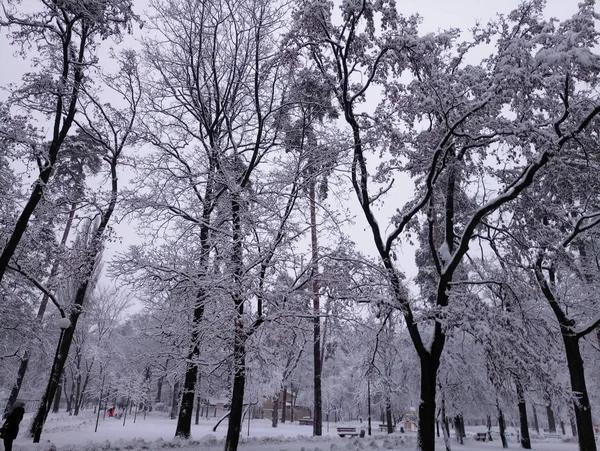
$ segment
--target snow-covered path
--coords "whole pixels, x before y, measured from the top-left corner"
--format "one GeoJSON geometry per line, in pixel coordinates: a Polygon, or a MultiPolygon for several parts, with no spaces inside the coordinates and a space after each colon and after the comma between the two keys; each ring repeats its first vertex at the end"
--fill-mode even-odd
{"type": "MultiPolygon", "coordinates": [[[[199,425],[193,425],[192,430],[193,439],[189,441],[173,440],[175,421],[151,414],[145,420],[140,415],[133,424],[133,417],[128,418],[124,427],[123,421],[111,418],[100,419],[98,432],[94,432],[95,424],[95,416],[90,412],[85,412],[78,417],[70,417],[64,414],[50,415],[40,445],[33,445],[30,439],[23,436],[31,417],[29,414],[23,421],[21,434],[15,442],[14,451],[76,451],[123,450],[137,451],[146,450],[176,449],[182,451],[217,451],[222,449],[227,423],[223,422],[216,432],[211,431],[216,419],[202,419],[199,425]]],[[[248,422],[244,423],[240,451],[352,451],[377,449],[398,450],[415,450],[415,435],[395,433],[389,436],[376,430],[373,437],[358,438],[338,437],[335,428],[339,425],[350,425],[367,428],[365,423],[340,423],[336,424],[324,425],[324,437],[311,437],[311,427],[288,423],[280,424],[278,428],[272,428],[269,420],[252,420],[248,437],[248,422]]],[[[532,449],[542,451],[577,451],[577,445],[573,443],[564,443],[554,440],[554,442],[534,441],[532,449]]],[[[499,441],[484,443],[467,440],[466,445],[459,445],[453,442],[453,450],[462,451],[481,451],[502,449],[499,441]]],[[[519,449],[518,443],[510,442],[510,449],[519,449]]],[[[437,448],[442,451],[443,447],[441,441],[437,448]]]]}

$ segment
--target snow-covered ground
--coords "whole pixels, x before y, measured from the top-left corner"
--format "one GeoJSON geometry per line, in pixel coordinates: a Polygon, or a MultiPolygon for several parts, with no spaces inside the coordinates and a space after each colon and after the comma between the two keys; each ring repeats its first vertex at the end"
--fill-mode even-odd
{"type": "MultiPolygon", "coordinates": [[[[94,432],[96,418],[92,412],[84,412],[78,417],[70,417],[64,414],[49,415],[40,445],[34,445],[24,435],[31,418],[28,414],[23,421],[20,435],[15,442],[14,451],[72,451],[127,450],[132,451],[174,449],[182,451],[216,451],[222,449],[228,422],[222,422],[216,432],[211,431],[216,419],[201,419],[200,424],[192,426],[192,439],[188,441],[173,439],[176,421],[158,415],[138,416],[134,424],[132,416],[127,419],[124,427],[122,419],[100,418],[98,432],[94,432]]],[[[372,437],[357,438],[337,437],[336,426],[346,425],[366,428],[366,423],[343,423],[324,425],[324,437],[311,437],[312,427],[286,423],[272,429],[269,420],[251,420],[248,435],[248,421],[244,422],[240,451],[351,451],[379,449],[384,450],[414,450],[416,437],[414,433],[388,435],[377,430],[372,437]]],[[[563,443],[558,439],[533,440],[533,449],[543,451],[577,451],[575,443],[563,443]]],[[[453,441],[453,449],[463,451],[502,450],[499,440],[489,443],[476,442],[470,439],[462,446],[453,441]]],[[[483,427],[467,428],[467,433],[483,431],[483,427]]],[[[520,448],[514,440],[509,444],[512,449],[520,448]]],[[[373,422],[374,428],[378,428],[378,422],[373,422]]],[[[437,448],[443,450],[441,441],[437,448]]]]}

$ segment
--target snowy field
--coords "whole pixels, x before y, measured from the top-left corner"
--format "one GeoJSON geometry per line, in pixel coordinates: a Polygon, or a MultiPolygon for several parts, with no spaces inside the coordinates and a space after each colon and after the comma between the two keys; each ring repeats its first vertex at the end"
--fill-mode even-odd
{"type": "MultiPolygon", "coordinates": [[[[14,451],[79,451],[124,450],[136,451],[145,450],[177,449],[183,451],[215,451],[223,448],[223,440],[228,426],[225,420],[215,433],[211,431],[216,422],[215,419],[201,419],[200,424],[192,426],[193,439],[186,441],[173,439],[176,422],[160,416],[150,415],[144,420],[142,416],[138,416],[135,424],[132,417],[128,417],[124,427],[122,419],[100,418],[98,432],[94,432],[96,418],[92,412],[84,412],[78,417],[70,417],[65,414],[49,415],[40,445],[33,445],[31,440],[23,436],[31,419],[31,413],[24,418],[19,438],[15,442],[14,451]]],[[[335,429],[337,425],[357,426],[366,428],[366,423],[330,423],[328,431],[324,423],[324,437],[311,437],[312,427],[288,423],[280,424],[278,428],[272,428],[269,420],[257,420],[251,420],[248,436],[248,422],[245,420],[240,448],[241,451],[352,451],[377,449],[386,450],[415,450],[416,435],[396,433],[389,436],[376,430],[372,437],[358,438],[338,437],[335,429]]],[[[533,449],[544,451],[577,451],[576,444],[547,439],[548,440],[533,440],[533,449]]],[[[464,446],[459,445],[453,440],[453,449],[464,451],[491,450],[502,449],[499,440],[489,443],[476,442],[469,439],[464,446]]],[[[483,431],[483,427],[467,428],[467,433],[483,431]]],[[[508,446],[513,449],[521,448],[513,439],[508,446]]],[[[436,449],[442,450],[444,445],[440,442],[436,449]]],[[[374,428],[377,429],[379,422],[373,422],[374,428]]]]}

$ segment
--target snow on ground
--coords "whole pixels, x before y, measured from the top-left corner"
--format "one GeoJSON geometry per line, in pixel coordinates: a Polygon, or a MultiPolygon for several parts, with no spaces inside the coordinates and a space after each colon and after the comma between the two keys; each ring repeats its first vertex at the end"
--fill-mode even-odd
{"type": "MultiPolygon", "coordinates": [[[[127,418],[124,427],[122,419],[100,418],[98,432],[94,432],[96,418],[92,412],[84,412],[76,418],[65,414],[50,414],[40,444],[36,446],[24,435],[31,419],[31,414],[27,415],[23,421],[20,435],[15,442],[14,451],[74,451],[127,450],[132,451],[174,449],[181,451],[216,451],[222,449],[228,422],[221,423],[216,432],[211,431],[217,419],[201,419],[200,424],[192,426],[192,439],[188,441],[173,439],[176,422],[158,414],[148,415],[145,420],[141,414],[133,423],[133,416],[127,418]]],[[[243,423],[240,451],[348,451],[371,450],[414,450],[416,438],[414,433],[386,435],[378,430],[378,422],[373,423],[374,429],[372,437],[338,437],[335,426],[354,426],[366,429],[366,423],[352,422],[333,424],[324,424],[324,437],[312,437],[312,427],[290,423],[279,424],[278,428],[272,428],[269,420],[257,420],[250,421],[250,430],[248,436],[248,421],[243,423]]],[[[533,441],[533,449],[541,451],[577,451],[577,444],[548,439],[533,441]]],[[[502,450],[499,440],[489,443],[476,442],[469,438],[464,446],[459,445],[453,440],[453,450],[462,451],[502,450]]],[[[467,428],[467,433],[480,432],[485,428],[467,428]]],[[[513,449],[521,448],[513,439],[509,446],[513,449]]],[[[444,445],[440,442],[436,449],[442,450],[444,445]]]]}

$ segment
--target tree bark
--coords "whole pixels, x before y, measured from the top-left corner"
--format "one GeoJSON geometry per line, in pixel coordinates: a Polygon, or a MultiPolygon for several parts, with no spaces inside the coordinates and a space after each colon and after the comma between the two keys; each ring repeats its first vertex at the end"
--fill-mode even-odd
{"type": "Polygon", "coordinates": [[[155,401],[156,403],[160,403],[162,398],[162,391],[164,380],[164,376],[160,376],[157,381],[157,391],[155,401]]]}
{"type": "Polygon", "coordinates": [[[546,411],[548,422],[548,429],[550,433],[556,433],[556,425],[554,413],[552,408],[551,403],[548,399],[546,402],[546,411]]]}
{"type": "Polygon", "coordinates": [[[524,392],[521,383],[518,381],[516,381],[516,385],[518,401],[518,406],[520,423],[521,443],[522,448],[527,449],[531,449],[531,443],[529,434],[527,413],[526,404],[524,396],[524,392]]]}
{"type": "Polygon", "coordinates": [[[283,390],[283,399],[282,404],[283,402],[282,409],[282,417],[281,422],[284,423],[286,422],[287,406],[287,385],[284,385],[283,390]]]}
{"type": "Polygon", "coordinates": [[[313,177],[309,182],[310,219],[311,224],[312,271],[313,311],[314,309],[313,326],[313,364],[314,368],[313,381],[314,392],[313,395],[313,409],[314,413],[313,418],[313,436],[322,436],[322,386],[321,388],[322,374],[321,343],[321,332],[319,311],[320,311],[319,287],[318,272],[318,246],[317,229],[316,206],[316,194],[315,189],[316,181],[313,177]]]}
{"type": "Polygon", "coordinates": [[[386,403],[385,405],[386,411],[387,433],[390,434],[394,432],[394,426],[392,416],[392,411],[391,404],[390,400],[388,395],[388,397],[386,397],[386,403]]]}
{"type": "Polygon", "coordinates": [[[192,345],[187,357],[186,370],[184,381],[182,398],[178,418],[175,435],[177,437],[188,439],[191,434],[191,427],[194,404],[196,393],[196,385],[198,377],[198,368],[197,359],[200,353],[199,332],[199,328],[204,316],[204,290],[200,290],[196,300],[193,317],[192,345]]]}
{"type": "Polygon", "coordinates": [[[272,414],[272,427],[275,428],[278,426],[278,418],[279,414],[278,410],[279,404],[279,398],[278,394],[274,397],[272,401],[273,405],[272,414]]]}
{"type": "Polygon", "coordinates": [[[170,418],[172,420],[176,418],[177,416],[178,403],[179,387],[179,381],[175,381],[173,388],[171,401],[170,418]]]}
{"type": "Polygon", "coordinates": [[[502,446],[504,449],[508,448],[508,445],[506,437],[506,428],[504,416],[503,412],[498,401],[496,399],[497,415],[499,427],[499,431],[502,444],[502,446]]]}
{"type": "Polygon", "coordinates": [[[63,376],[59,381],[59,382],[54,399],[52,410],[52,413],[58,413],[60,405],[61,397],[63,389],[63,384],[67,383],[64,374],[63,376]]]}
{"type": "Polygon", "coordinates": [[[243,336],[244,331],[240,323],[236,328],[236,336],[234,344],[234,352],[235,370],[233,382],[233,388],[231,402],[231,410],[224,450],[227,451],[237,451],[241,429],[241,425],[243,412],[243,402],[246,376],[245,369],[245,340],[243,336]]]}
{"type": "Polygon", "coordinates": [[[436,404],[435,400],[436,394],[436,383],[437,369],[439,365],[439,359],[435,359],[430,356],[425,356],[420,358],[421,368],[421,381],[420,394],[419,415],[418,444],[421,451],[435,451],[435,418],[436,404]]]}
{"type": "Polygon", "coordinates": [[[246,376],[245,365],[246,349],[245,345],[247,337],[243,322],[244,306],[244,299],[241,291],[242,283],[242,241],[243,237],[240,213],[241,209],[240,202],[236,193],[231,191],[232,244],[233,290],[232,296],[236,312],[234,331],[233,361],[234,369],[233,386],[228,428],[224,447],[224,451],[237,451],[240,436],[243,413],[243,404],[246,376]]]}
{"type": "Polygon", "coordinates": [[[579,344],[579,337],[563,332],[563,338],[569,370],[571,386],[575,399],[574,405],[576,428],[578,435],[579,447],[580,451],[597,451],[591,412],[591,408],[585,378],[584,366],[579,344]]]}
{"type": "Polygon", "coordinates": [[[536,430],[536,432],[539,436],[539,425],[537,413],[536,409],[535,404],[532,404],[533,416],[534,422],[534,426],[536,430]]]}

